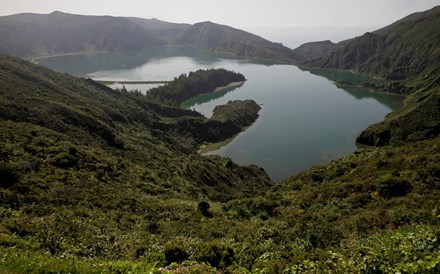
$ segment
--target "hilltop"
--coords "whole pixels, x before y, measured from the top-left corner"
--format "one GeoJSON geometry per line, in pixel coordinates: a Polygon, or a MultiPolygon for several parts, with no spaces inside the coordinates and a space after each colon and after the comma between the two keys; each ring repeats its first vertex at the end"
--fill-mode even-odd
{"type": "Polygon", "coordinates": [[[24,57],[31,57],[65,53],[111,51],[139,50],[147,46],[161,46],[165,44],[145,29],[125,18],[121,18],[106,16],[89,16],[75,15],[58,12],[54,12],[46,15],[32,14],[22,14],[0,17],[0,53],[24,57]]]}
{"type": "Polygon", "coordinates": [[[198,23],[193,25],[166,22],[155,19],[148,19],[128,17],[96,16],[87,16],[64,13],[58,11],[48,14],[36,14],[26,13],[0,17],[0,53],[26,58],[58,54],[107,51],[111,52],[118,51],[138,50],[149,47],[155,47],[167,45],[191,45],[209,51],[228,53],[236,56],[263,59],[270,59],[278,61],[293,63],[297,56],[290,49],[279,44],[271,42],[253,34],[234,28],[209,22],[198,23]]]}
{"type": "Polygon", "coordinates": [[[308,43],[295,50],[311,50],[319,45],[323,47],[322,51],[328,51],[327,54],[318,53],[314,55],[310,54],[307,56],[303,55],[304,65],[328,68],[334,68],[352,70],[360,73],[364,73],[389,80],[400,80],[412,78],[421,75],[426,75],[438,68],[439,44],[439,40],[436,34],[440,23],[437,20],[440,14],[440,6],[427,11],[412,14],[390,25],[375,31],[368,32],[361,36],[341,42],[337,44],[320,42],[308,43]]]}
{"type": "Polygon", "coordinates": [[[231,53],[237,56],[243,56],[263,59],[280,60],[288,62],[292,62],[298,59],[298,56],[292,52],[292,50],[280,44],[273,43],[260,37],[247,32],[223,25],[216,24],[209,21],[195,24],[179,36],[176,41],[177,44],[191,45],[197,45],[203,48],[211,51],[231,53]]]}

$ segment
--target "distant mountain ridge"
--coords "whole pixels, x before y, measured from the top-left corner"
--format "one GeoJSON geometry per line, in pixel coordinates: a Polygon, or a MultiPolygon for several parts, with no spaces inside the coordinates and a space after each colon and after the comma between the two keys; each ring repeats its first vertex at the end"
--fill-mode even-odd
{"type": "Polygon", "coordinates": [[[89,16],[69,14],[56,11],[49,14],[36,14],[26,13],[0,17],[0,53],[21,57],[33,57],[57,54],[85,52],[137,50],[148,47],[185,44],[199,47],[204,50],[229,53],[241,57],[247,57],[263,59],[272,59],[289,63],[298,60],[298,56],[290,49],[277,43],[273,43],[260,37],[244,31],[230,27],[209,22],[198,23],[193,25],[164,22],[157,19],[148,19],[129,17],[97,16],[89,16]]]}
{"type": "Polygon", "coordinates": [[[345,43],[342,47],[323,56],[308,56],[309,61],[303,62],[307,66],[314,66],[328,68],[334,68],[354,70],[358,72],[370,74],[391,80],[400,80],[426,73],[440,65],[440,34],[438,30],[440,29],[440,5],[430,10],[412,14],[388,26],[372,32],[368,32],[361,36],[352,39],[345,43]]]}
{"type": "Polygon", "coordinates": [[[440,10],[440,5],[427,11],[412,14],[390,25],[380,29],[346,41],[344,45],[337,44],[340,48],[336,48],[335,44],[319,42],[306,44],[295,50],[296,53],[304,52],[302,56],[305,67],[315,67],[351,70],[392,81],[395,88],[392,92],[409,95],[405,102],[405,106],[401,110],[387,116],[384,121],[369,126],[356,140],[360,143],[378,146],[382,146],[432,138],[440,134],[440,10]],[[321,55],[326,49],[329,53],[321,55]],[[317,47],[321,43],[321,48],[317,47]]]}
{"type": "Polygon", "coordinates": [[[326,55],[339,49],[343,48],[345,44],[341,42],[342,43],[334,43],[329,40],[324,40],[326,41],[310,42],[306,43],[294,49],[294,53],[296,53],[302,61],[304,61],[318,58],[326,55]]]}
{"type": "Polygon", "coordinates": [[[80,52],[114,51],[133,50],[143,49],[145,45],[154,46],[160,46],[165,44],[144,28],[136,24],[125,18],[121,18],[106,16],[87,16],[75,15],[58,12],[54,12],[48,15],[28,14],[21,14],[3,17],[0,17],[0,53],[22,57],[29,57],[45,55],[80,52]]]}
{"type": "Polygon", "coordinates": [[[290,49],[278,43],[273,43],[258,36],[247,32],[224,25],[217,24],[208,21],[195,24],[181,35],[176,41],[177,44],[192,45],[198,45],[205,49],[218,52],[227,52],[239,56],[243,56],[267,59],[282,60],[294,62],[299,59],[299,56],[290,49]]]}

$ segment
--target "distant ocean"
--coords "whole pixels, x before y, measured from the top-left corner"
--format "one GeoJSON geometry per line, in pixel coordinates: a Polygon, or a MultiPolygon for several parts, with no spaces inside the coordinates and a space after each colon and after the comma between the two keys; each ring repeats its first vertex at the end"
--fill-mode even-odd
{"type": "Polygon", "coordinates": [[[240,26],[239,28],[262,37],[273,42],[283,43],[283,45],[293,49],[307,42],[330,40],[335,43],[358,36],[362,35],[366,32],[370,32],[380,28],[372,26],[360,27],[331,27],[327,26],[323,27],[290,27],[268,26],[240,26]]]}

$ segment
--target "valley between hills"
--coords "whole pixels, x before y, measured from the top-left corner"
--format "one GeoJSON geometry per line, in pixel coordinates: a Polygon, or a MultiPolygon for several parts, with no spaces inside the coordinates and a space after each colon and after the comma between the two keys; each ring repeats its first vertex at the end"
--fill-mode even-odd
{"type": "Polygon", "coordinates": [[[244,31],[209,22],[191,25],[170,23],[152,19],[103,16],[83,16],[56,12],[46,15],[24,13],[0,18],[0,272],[9,273],[434,273],[440,272],[440,38],[440,6],[430,10],[410,15],[384,28],[335,44],[328,41],[307,43],[293,50],[244,31]],[[38,56],[84,52],[139,50],[147,46],[192,45],[207,51],[227,53],[233,56],[270,60],[295,65],[306,71],[322,68],[348,70],[382,79],[382,84],[367,82],[358,84],[333,80],[337,85],[362,86],[373,90],[406,96],[404,106],[364,130],[357,138],[360,148],[353,153],[301,172],[279,183],[273,183],[263,169],[255,165],[242,166],[227,158],[196,153],[200,146],[232,138],[258,120],[261,106],[252,100],[236,100],[215,108],[210,118],[181,106],[186,100],[232,83],[245,81],[245,75],[223,69],[197,70],[181,75],[144,95],[110,88],[98,82],[54,71],[27,61],[38,56]]]}

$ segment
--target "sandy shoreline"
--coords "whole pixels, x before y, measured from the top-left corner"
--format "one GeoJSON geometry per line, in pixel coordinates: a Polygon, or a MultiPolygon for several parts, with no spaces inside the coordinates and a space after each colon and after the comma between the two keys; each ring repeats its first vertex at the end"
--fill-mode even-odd
{"type": "Polygon", "coordinates": [[[68,56],[75,55],[87,54],[104,53],[108,53],[108,51],[91,51],[93,52],[87,51],[84,51],[82,52],[61,53],[57,53],[44,55],[26,58],[26,60],[30,61],[30,62],[38,64],[38,60],[43,59],[54,57],[68,56]]]}
{"type": "Polygon", "coordinates": [[[228,88],[238,87],[244,84],[246,82],[244,81],[240,81],[238,82],[234,82],[230,83],[227,85],[219,87],[218,87],[212,92],[216,92],[221,91],[228,88]]]}

